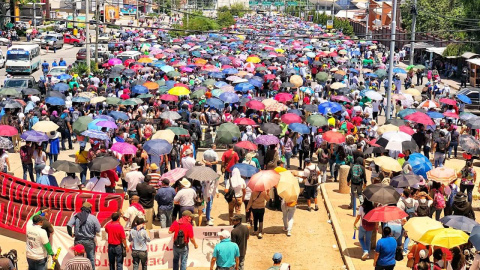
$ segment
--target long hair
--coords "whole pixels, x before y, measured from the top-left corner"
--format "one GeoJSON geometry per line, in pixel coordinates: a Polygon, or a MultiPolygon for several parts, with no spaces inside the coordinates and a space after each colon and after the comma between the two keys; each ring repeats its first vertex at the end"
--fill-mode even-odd
{"type": "Polygon", "coordinates": [[[460,270],[465,264],[465,258],[461,251],[458,247],[455,247],[451,249],[451,251],[453,255],[452,259],[451,264],[453,270],[460,270]]]}
{"type": "Polygon", "coordinates": [[[363,210],[366,216],[367,213],[368,215],[368,212],[374,209],[374,205],[373,204],[370,200],[364,199],[363,203],[362,204],[363,210]]]}

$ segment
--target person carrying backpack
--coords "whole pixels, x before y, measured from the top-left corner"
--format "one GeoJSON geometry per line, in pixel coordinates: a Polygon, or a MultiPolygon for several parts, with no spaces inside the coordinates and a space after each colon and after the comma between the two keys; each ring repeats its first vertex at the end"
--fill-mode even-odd
{"type": "Polygon", "coordinates": [[[430,210],[433,203],[433,199],[425,192],[423,191],[416,194],[416,199],[418,203],[416,207],[416,216],[420,217],[431,216],[431,212],[430,210]]]}
{"type": "Polygon", "coordinates": [[[312,207],[311,206],[311,199],[313,199],[315,204],[315,211],[319,210],[317,202],[317,194],[318,180],[320,173],[320,171],[317,165],[313,164],[309,158],[305,158],[305,167],[303,177],[305,185],[304,196],[307,200],[308,207],[308,211],[311,211],[312,207]]]}
{"type": "Polygon", "coordinates": [[[351,202],[350,206],[353,210],[353,216],[356,216],[356,196],[358,196],[360,204],[363,204],[363,188],[366,187],[367,180],[366,179],[366,175],[363,163],[364,162],[363,158],[359,157],[355,162],[355,164],[350,168],[349,173],[347,177],[347,182],[351,189],[351,202]]]}
{"type": "Polygon", "coordinates": [[[359,211],[354,222],[354,228],[357,228],[357,224],[361,219],[360,227],[358,227],[359,232],[358,237],[363,253],[361,259],[364,260],[368,259],[371,247],[371,242],[372,234],[376,227],[376,222],[370,222],[364,219],[364,216],[369,212],[375,208],[372,202],[366,199],[365,199],[362,204],[359,208],[359,211]]]}
{"type": "Polygon", "coordinates": [[[445,137],[445,133],[442,131],[440,131],[439,136],[439,138],[435,139],[433,147],[434,157],[434,163],[435,167],[443,167],[443,164],[445,159],[445,155],[447,151],[449,145],[448,141],[445,137]]]}
{"type": "Polygon", "coordinates": [[[188,257],[188,245],[190,241],[191,241],[195,248],[198,249],[198,246],[195,240],[194,235],[192,223],[193,217],[193,213],[187,210],[182,213],[182,218],[179,219],[173,222],[169,229],[168,234],[174,234],[173,239],[173,254],[174,252],[173,270],[186,269],[187,265],[188,257]]]}

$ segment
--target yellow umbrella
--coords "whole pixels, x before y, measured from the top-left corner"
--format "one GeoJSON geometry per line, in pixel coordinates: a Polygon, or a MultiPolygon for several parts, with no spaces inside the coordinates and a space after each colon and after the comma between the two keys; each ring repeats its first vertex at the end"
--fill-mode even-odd
{"type": "Polygon", "coordinates": [[[398,162],[398,161],[390,157],[386,156],[381,156],[376,158],[375,157],[374,162],[375,164],[382,168],[382,170],[389,172],[390,171],[398,172],[402,170],[402,168],[398,162]]]}
{"type": "Polygon", "coordinates": [[[275,48],[275,52],[282,53],[283,53],[285,52],[286,51],[280,48],[275,48]]]}
{"type": "Polygon", "coordinates": [[[285,172],[280,172],[280,179],[277,188],[278,195],[284,199],[287,203],[293,202],[297,200],[300,192],[300,188],[298,180],[290,171],[283,171],[285,172]]]}
{"type": "Polygon", "coordinates": [[[168,91],[169,94],[179,96],[189,95],[190,93],[190,92],[187,88],[180,86],[176,86],[178,87],[174,87],[168,91]]]}
{"type": "Polygon", "coordinates": [[[441,229],[436,229],[427,231],[418,241],[423,244],[428,245],[438,246],[450,249],[451,248],[464,244],[468,242],[469,236],[464,232],[456,229],[450,228],[443,228],[441,229]]]}
{"type": "Polygon", "coordinates": [[[251,73],[248,72],[246,71],[241,70],[243,71],[239,71],[237,74],[238,77],[243,77],[251,73]]]}
{"type": "Polygon", "coordinates": [[[238,38],[242,41],[246,40],[245,39],[245,36],[243,35],[237,35],[238,38]]]}
{"type": "Polygon", "coordinates": [[[248,57],[246,60],[246,62],[254,63],[258,63],[261,62],[260,58],[255,56],[251,56],[253,57],[248,57]]]}
{"type": "Polygon", "coordinates": [[[336,82],[331,85],[331,89],[337,90],[338,89],[346,87],[346,85],[342,83],[338,82],[336,82]]]}
{"type": "Polygon", "coordinates": [[[143,63],[151,63],[153,62],[151,58],[141,58],[136,62],[143,63]]]}
{"type": "Polygon", "coordinates": [[[294,75],[290,77],[290,83],[291,83],[297,87],[297,88],[303,85],[303,80],[301,76],[297,75],[294,75]]]}
{"type": "Polygon", "coordinates": [[[40,132],[48,133],[52,131],[56,131],[59,127],[58,125],[51,121],[39,121],[31,128],[34,130],[40,132]]]}
{"type": "Polygon", "coordinates": [[[90,102],[92,104],[100,103],[106,101],[106,98],[104,97],[95,97],[91,99],[90,102]]]}
{"type": "Polygon", "coordinates": [[[444,228],[441,222],[435,220],[429,217],[412,217],[404,224],[404,228],[410,238],[416,241],[417,241],[429,230],[440,229],[444,228]]]}
{"type": "Polygon", "coordinates": [[[387,124],[389,125],[383,125],[377,129],[377,133],[380,135],[387,132],[394,131],[399,131],[399,127],[396,126],[391,124],[387,124]]]}
{"type": "Polygon", "coordinates": [[[420,91],[414,88],[410,88],[406,90],[405,89],[404,93],[409,94],[413,96],[421,96],[421,95],[420,91]]]}
{"type": "Polygon", "coordinates": [[[77,95],[79,97],[83,97],[91,99],[97,96],[97,94],[93,92],[82,92],[77,95]]]}
{"type": "Polygon", "coordinates": [[[175,134],[172,130],[158,130],[152,137],[152,139],[163,139],[170,143],[173,143],[174,138],[175,134]]]}

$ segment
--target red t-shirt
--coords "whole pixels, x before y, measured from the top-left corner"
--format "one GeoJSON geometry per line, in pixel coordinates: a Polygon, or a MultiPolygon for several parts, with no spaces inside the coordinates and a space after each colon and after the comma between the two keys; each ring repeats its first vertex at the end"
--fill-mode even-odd
{"type": "Polygon", "coordinates": [[[112,222],[108,223],[105,227],[105,231],[107,232],[108,236],[108,244],[115,245],[119,245],[121,244],[123,239],[126,239],[124,228],[122,226],[117,220],[116,222],[112,222]]]}
{"type": "Polygon", "coordinates": [[[356,116],[352,118],[352,123],[356,126],[360,126],[363,119],[361,117],[357,116],[356,116]]]}
{"type": "Polygon", "coordinates": [[[170,227],[169,231],[174,233],[174,239],[176,239],[178,234],[179,230],[183,230],[185,241],[188,245],[190,238],[194,238],[193,227],[186,219],[186,217],[183,217],[179,220],[174,221],[170,227]]]}
{"type": "Polygon", "coordinates": [[[231,167],[238,163],[239,159],[238,154],[233,150],[229,150],[225,152],[224,153],[222,156],[222,162],[226,163],[228,160],[228,163],[226,167],[227,172],[231,172],[231,167]]]}
{"type": "Polygon", "coordinates": [[[310,104],[310,98],[307,96],[306,95],[303,99],[303,104],[310,104]]]}
{"type": "Polygon", "coordinates": [[[110,169],[112,170],[105,171],[101,173],[101,177],[105,177],[109,179],[111,183],[110,187],[115,187],[116,183],[119,179],[115,169],[110,169]]]}

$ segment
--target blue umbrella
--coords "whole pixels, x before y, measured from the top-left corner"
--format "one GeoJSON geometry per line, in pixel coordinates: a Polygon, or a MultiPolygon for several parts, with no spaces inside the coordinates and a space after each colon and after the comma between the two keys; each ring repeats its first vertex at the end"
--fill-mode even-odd
{"type": "Polygon", "coordinates": [[[259,88],[263,85],[263,81],[260,81],[252,78],[248,80],[250,84],[254,86],[254,87],[258,87],[259,88]]]}
{"type": "Polygon", "coordinates": [[[326,115],[328,112],[335,113],[341,111],[342,109],[341,105],[337,103],[333,102],[324,102],[318,106],[318,109],[319,113],[326,115]]]}
{"type": "Polygon", "coordinates": [[[90,99],[86,97],[80,97],[76,96],[78,97],[73,97],[72,100],[72,102],[85,103],[90,101],[90,99]]]}
{"type": "Polygon", "coordinates": [[[30,131],[26,131],[20,136],[23,140],[28,141],[40,143],[41,142],[47,141],[49,140],[48,136],[44,133],[35,131],[33,130],[28,130],[30,131]]]}
{"type": "Polygon", "coordinates": [[[139,94],[144,94],[148,93],[148,88],[144,87],[146,86],[140,85],[134,85],[132,89],[132,93],[139,94]]]}
{"type": "Polygon", "coordinates": [[[461,230],[468,233],[472,232],[473,228],[478,225],[480,225],[479,223],[478,223],[474,220],[464,216],[456,215],[447,215],[449,216],[445,216],[439,220],[440,222],[446,226],[456,229],[461,230]]]}
{"type": "Polygon", "coordinates": [[[94,120],[89,123],[87,127],[88,127],[88,130],[94,130],[101,131],[102,127],[96,125],[97,123],[101,121],[105,121],[105,119],[102,119],[98,118],[94,120]]]}
{"type": "Polygon", "coordinates": [[[56,77],[60,80],[68,80],[72,79],[72,76],[68,74],[62,74],[56,77]]]}
{"type": "MultiPolygon", "coordinates": [[[[231,64],[231,59],[225,56],[221,57],[218,59],[221,64],[222,62],[222,65],[227,65],[231,64]]],[[[230,73],[226,73],[224,74],[228,74],[230,73]]]]}
{"type": "Polygon", "coordinates": [[[307,125],[299,123],[293,123],[289,125],[288,128],[295,132],[297,132],[303,134],[309,134],[311,132],[309,127],[307,125]]]}
{"type": "Polygon", "coordinates": [[[239,98],[237,94],[229,92],[224,92],[219,95],[219,98],[226,103],[235,103],[239,101],[239,98]]]}
{"type": "Polygon", "coordinates": [[[250,90],[254,89],[254,85],[253,85],[250,83],[244,82],[246,83],[241,83],[236,85],[234,89],[235,91],[239,91],[246,92],[249,90],[250,90]]]}
{"type": "Polygon", "coordinates": [[[121,119],[121,120],[125,120],[125,121],[129,119],[129,117],[126,113],[117,111],[113,111],[108,114],[116,120],[121,119]]]}
{"type": "Polygon", "coordinates": [[[208,74],[210,75],[209,76],[213,78],[220,79],[221,79],[225,78],[225,74],[221,72],[212,72],[208,74]]]}
{"type": "MultiPolygon", "coordinates": [[[[473,232],[474,232],[473,229],[471,235],[470,233],[469,242],[471,242],[472,243],[474,247],[478,250],[480,249],[480,234],[476,233],[475,235],[473,232]]],[[[480,226],[479,226],[478,225],[473,228],[474,230],[477,227],[480,227],[480,226]]]]}
{"type": "Polygon", "coordinates": [[[374,78],[378,77],[378,75],[373,73],[367,73],[363,75],[365,75],[365,76],[374,78]]]}
{"type": "Polygon", "coordinates": [[[350,68],[349,70],[350,72],[358,74],[359,72],[359,71],[353,68],[350,68]]]}
{"type": "Polygon", "coordinates": [[[230,75],[237,74],[239,71],[237,69],[233,68],[227,68],[229,69],[224,69],[222,72],[225,74],[230,75]]]}
{"type": "Polygon", "coordinates": [[[480,237],[480,225],[476,225],[478,226],[474,226],[472,230],[470,235],[472,235],[470,236],[477,235],[477,233],[480,237]]]}
{"type": "Polygon", "coordinates": [[[232,168],[232,170],[236,168],[239,169],[241,176],[247,177],[251,177],[252,176],[260,170],[256,168],[256,167],[249,164],[241,163],[236,163],[232,168]]]}
{"type": "Polygon", "coordinates": [[[150,155],[159,156],[170,153],[173,147],[168,141],[161,139],[152,139],[154,140],[147,141],[143,146],[144,150],[150,155]]]}
{"type": "Polygon", "coordinates": [[[427,177],[426,173],[431,170],[432,170],[432,164],[428,158],[422,154],[418,153],[414,153],[409,156],[409,162],[412,167],[414,173],[422,176],[426,179],[428,178],[427,177]]]}
{"type": "Polygon", "coordinates": [[[210,98],[209,100],[208,98],[206,104],[210,106],[220,110],[225,108],[225,105],[223,101],[217,98],[210,98]]]}
{"type": "Polygon", "coordinates": [[[48,104],[55,106],[63,106],[65,105],[65,101],[61,98],[57,97],[47,97],[45,101],[48,104]]]}
{"type": "Polygon", "coordinates": [[[87,130],[83,132],[82,131],[81,135],[91,138],[93,138],[101,140],[110,140],[109,136],[105,133],[101,131],[95,130],[87,130]]]}
{"type": "Polygon", "coordinates": [[[102,121],[108,120],[107,121],[115,122],[115,119],[113,117],[106,115],[100,115],[96,116],[92,119],[102,119],[102,121]]]}
{"type": "Polygon", "coordinates": [[[419,111],[419,110],[411,108],[406,108],[408,109],[404,109],[399,112],[398,111],[398,116],[403,119],[405,117],[408,115],[412,114],[418,111],[419,111]]]}
{"type": "Polygon", "coordinates": [[[461,120],[466,121],[474,118],[478,118],[477,117],[476,115],[469,112],[464,112],[460,113],[460,116],[459,116],[461,120]]]}
{"type": "Polygon", "coordinates": [[[221,88],[223,86],[224,86],[228,84],[224,81],[217,81],[214,85],[216,86],[214,87],[221,88]]]}
{"type": "Polygon", "coordinates": [[[64,83],[59,83],[55,84],[52,88],[52,90],[57,91],[63,92],[68,90],[69,89],[69,85],[64,83]]]}
{"type": "Polygon", "coordinates": [[[299,116],[303,116],[303,114],[300,110],[296,109],[291,109],[286,112],[288,113],[293,113],[298,115],[299,116]]]}
{"type": "Polygon", "coordinates": [[[408,73],[403,69],[398,67],[397,68],[396,66],[393,70],[393,73],[406,74],[408,73]]]}
{"type": "Polygon", "coordinates": [[[456,98],[463,102],[467,104],[472,104],[472,102],[470,98],[468,96],[460,94],[460,95],[455,96],[458,97],[456,98]]]}
{"type": "Polygon", "coordinates": [[[435,119],[439,119],[444,118],[444,115],[442,113],[434,111],[430,111],[426,113],[430,118],[435,119]]]}
{"type": "Polygon", "coordinates": [[[169,89],[173,88],[176,82],[172,80],[167,81],[165,82],[165,86],[169,89]]]}

